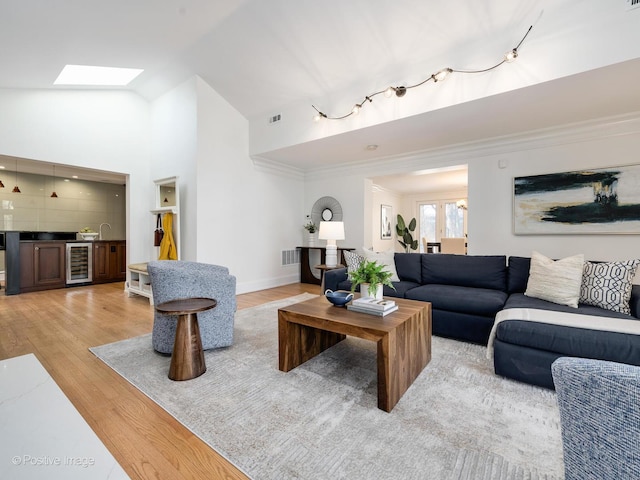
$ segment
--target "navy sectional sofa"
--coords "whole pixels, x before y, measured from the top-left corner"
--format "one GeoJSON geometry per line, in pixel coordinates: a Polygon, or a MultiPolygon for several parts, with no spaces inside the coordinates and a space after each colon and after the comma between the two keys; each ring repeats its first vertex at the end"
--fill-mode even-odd
{"type": "MultiPolygon", "coordinates": [[[[557,358],[565,356],[588,358],[635,365],[640,365],[640,335],[636,335],[571,327],[519,320],[502,321],[497,327],[495,339],[493,344],[495,372],[499,375],[547,388],[554,388],[551,372],[551,365],[557,358]]],[[[634,285],[630,302],[631,316],[580,303],[577,309],[564,305],[560,305],[524,295],[529,274],[530,257],[512,257],[509,260],[508,290],[509,296],[503,308],[528,308],[624,319],[637,322],[640,317],[640,285],[634,285]]]]}
{"type": "MultiPolygon", "coordinates": [[[[530,308],[620,318],[636,321],[640,318],[640,285],[633,285],[630,316],[587,305],[580,305],[577,309],[525,296],[530,264],[529,258],[499,256],[482,256],[439,254],[395,253],[395,264],[400,282],[393,282],[396,290],[384,286],[384,295],[430,302],[432,306],[432,330],[434,335],[486,345],[497,313],[508,308],[530,308]]],[[[560,356],[573,356],[640,365],[640,335],[634,335],[577,328],[519,320],[506,320],[497,325],[494,344],[494,367],[497,374],[520,381],[554,389],[550,366],[560,356]]],[[[325,271],[325,288],[333,290],[351,290],[346,268],[325,271]]]]}

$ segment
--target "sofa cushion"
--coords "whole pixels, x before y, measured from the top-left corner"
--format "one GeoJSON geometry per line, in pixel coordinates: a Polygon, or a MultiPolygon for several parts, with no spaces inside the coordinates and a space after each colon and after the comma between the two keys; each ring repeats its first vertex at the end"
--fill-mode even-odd
{"type": "Polygon", "coordinates": [[[506,264],[506,256],[475,256],[444,254],[422,254],[422,284],[454,285],[458,286],[491,289],[506,291],[506,279],[507,275],[506,264]]]}
{"type": "Polygon", "coordinates": [[[384,252],[375,252],[364,247],[362,249],[362,254],[367,261],[376,262],[381,265],[385,265],[387,271],[388,271],[392,274],[391,279],[392,282],[396,281],[400,281],[396,270],[395,261],[395,253],[392,249],[384,252]]]}
{"type": "Polygon", "coordinates": [[[404,281],[413,282],[417,284],[422,284],[422,268],[421,255],[414,253],[395,253],[395,262],[396,270],[400,280],[404,281]]]}
{"type": "Polygon", "coordinates": [[[549,310],[571,313],[619,318],[633,318],[629,315],[603,309],[598,307],[580,304],[575,308],[550,302],[540,299],[528,297],[521,293],[514,293],[509,296],[504,306],[504,309],[513,308],[525,308],[549,310]]]}
{"type": "MultiPolygon", "coordinates": [[[[507,343],[569,356],[609,360],[623,363],[640,364],[640,335],[636,335],[587,329],[518,320],[507,320],[498,324],[496,331],[496,338],[503,342],[507,343]]],[[[630,319],[629,322],[637,322],[637,319],[630,319]]]]}
{"type": "Polygon", "coordinates": [[[405,297],[409,299],[430,302],[433,309],[435,309],[486,316],[493,316],[502,309],[507,299],[506,292],[490,289],[454,286],[455,285],[438,285],[431,284],[420,286],[407,291],[405,297]]]}
{"type": "Polygon", "coordinates": [[[534,251],[532,255],[529,277],[525,295],[564,305],[568,305],[577,308],[580,295],[580,291],[584,261],[584,255],[580,254],[558,260],[554,260],[534,251]]]}
{"type": "Polygon", "coordinates": [[[510,256],[508,260],[508,293],[522,293],[526,291],[529,274],[531,258],[529,257],[510,256]]]}
{"type": "Polygon", "coordinates": [[[630,313],[629,301],[631,296],[633,279],[640,260],[636,260],[602,263],[585,262],[583,270],[582,281],[580,292],[580,302],[613,311],[628,314],[630,313]]]}

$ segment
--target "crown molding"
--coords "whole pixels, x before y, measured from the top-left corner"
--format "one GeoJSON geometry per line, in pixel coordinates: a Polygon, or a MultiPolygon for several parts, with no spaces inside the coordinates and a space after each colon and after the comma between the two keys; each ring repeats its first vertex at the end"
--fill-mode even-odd
{"type": "Polygon", "coordinates": [[[306,179],[318,180],[337,176],[362,175],[364,170],[369,177],[403,173],[430,168],[444,167],[467,162],[471,159],[482,157],[551,147],[561,145],[571,144],[640,133],[640,111],[635,113],[536,130],[520,134],[490,138],[485,140],[452,145],[404,154],[360,161],[333,167],[321,167],[308,171],[304,175],[306,179]]]}
{"type": "Polygon", "coordinates": [[[255,155],[251,156],[255,169],[258,171],[280,176],[301,180],[305,180],[305,174],[301,169],[293,167],[289,165],[269,159],[255,155]]]}

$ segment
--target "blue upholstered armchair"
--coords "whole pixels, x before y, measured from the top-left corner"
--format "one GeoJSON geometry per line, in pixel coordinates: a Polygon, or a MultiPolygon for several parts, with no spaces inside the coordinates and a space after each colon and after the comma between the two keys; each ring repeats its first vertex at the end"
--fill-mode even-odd
{"type": "MultiPolygon", "coordinates": [[[[226,267],[195,262],[183,261],[164,260],[148,262],[148,268],[155,306],[170,300],[199,297],[212,298],[218,301],[214,309],[198,313],[198,321],[203,349],[205,350],[233,345],[234,316],[236,311],[236,278],[230,274],[226,267]]],[[[160,353],[171,354],[173,349],[177,320],[177,316],[161,314],[155,311],[152,338],[153,348],[160,353]]]]}
{"type": "Polygon", "coordinates": [[[561,357],[552,364],[552,371],[560,411],[566,480],[605,480],[640,479],[640,367],[589,359],[561,357]]]}

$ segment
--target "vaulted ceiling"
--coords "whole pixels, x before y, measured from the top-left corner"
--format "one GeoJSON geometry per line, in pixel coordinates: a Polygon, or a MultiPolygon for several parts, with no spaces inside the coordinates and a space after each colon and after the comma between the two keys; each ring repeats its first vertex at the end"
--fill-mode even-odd
{"type": "MultiPolygon", "coordinates": [[[[193,75],[198,75],[248,119],[265,117],[299,101],[311,104],[318,99],[330,99],[356,85],[369,85],[371,92],[381,87],[381,82],[410,83],[455,60],[460,65],[492,65],[497,52],[504,52],[520,39],[528,26],[537,22],[544,10],[575,11],[575,25],[594,14],[596,2],[560,0],[479,0],[471,2],[452,2],[448,0],[400,0],[393,2],[378,0],[167,0],[22,0],[2,2],[0,9],[0,88],[62,89],[52,84],[65,63],[143,68],[145,72],[128,87],[151,101],[193,75]]],[[[436,111],[382,124],[313,142],[313,146],[302,144],[270,153],[272,159],[306,169],[337,155],[342,161],[357,161],[367,157],[362,148],[371,142],[380,145],[377,156],[388,156],[606,116],[640,111],[640,97],[637,93],[640,60],[636,59],[592,70],[572,76],[436,111]]],[[[610,0],[612,9],[624,10],[629,0],[610,0]]],[[[640,10],[629,13],[640,19],[640,10]]]]}

